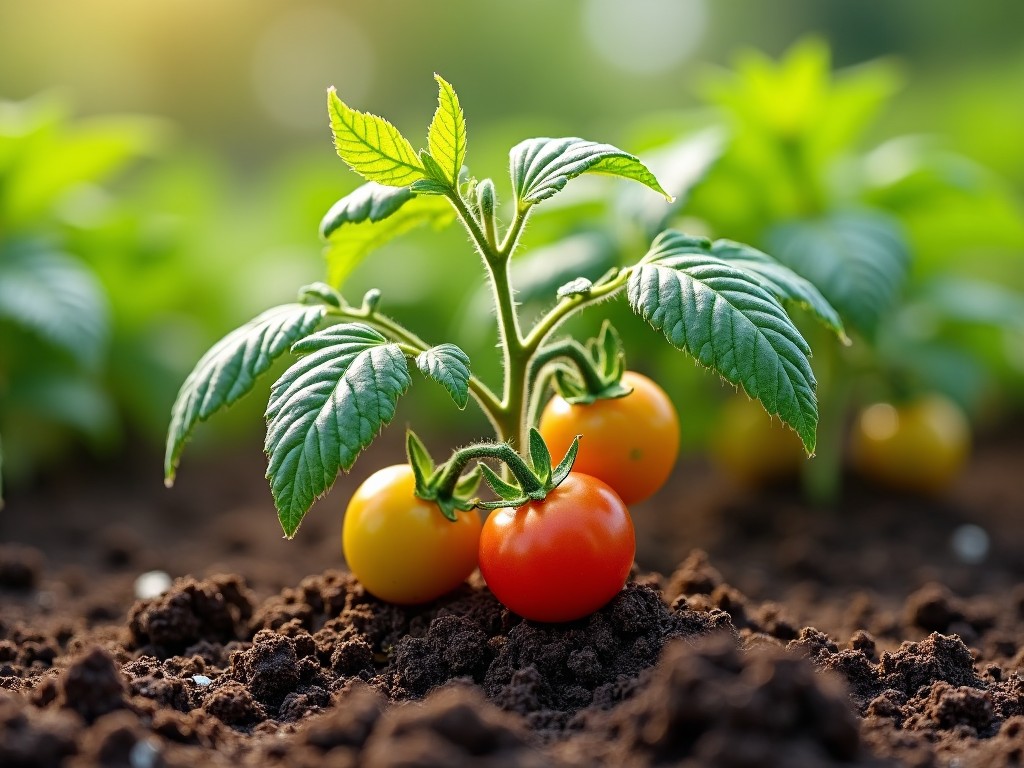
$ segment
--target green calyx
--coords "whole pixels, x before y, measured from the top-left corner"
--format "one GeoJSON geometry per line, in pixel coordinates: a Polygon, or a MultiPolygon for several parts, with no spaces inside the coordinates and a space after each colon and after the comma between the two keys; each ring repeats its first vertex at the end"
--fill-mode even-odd
{"type": "Polygon", "coordinates": [[[580,436],[576,436],[565,455],[557,466],[552,466],[551,454],[538,430],[531,427],[529,437],[529,465],[506,444],[501,444],[509,450],[507,455],[495,456],[507,465],[516,483],[506,481],[486,464],[479,464],[486,482],[500,500],[492,502],[477,501],[476,506],[481,509],[493,509],[522,506],[532,501],[540,501],[564,481],[570,472],[577,456],[580,436]]]}
{"type": "Polygon", "coordinates": [[[475,505],[475,493],[479,485],[481,474],[478,466],[465,475],[460,474],[465,464],[455,470],[454,475],[449,472],[451,462],[437,467],[423,443],[412,431],[408,429],[406,443],[407,457],[415,479],[415,492],[416,496],[427,501],[435,502],[444,516],[454,522],[457,518],[456,512],[472,510],[475,505]]]}
{"type": "Polygon", "coordinates": [[[553,386],[558,394],[571,404],[587,404],[603,399],[621,398],[631,393],[631,388],[622,384],[622,377],[625,371],[625,356],[621,338],[607,319],[603,324],[598,337],[588,340],[585,346],[571,340],[556,343],[547,348],[555,362],[553,366],[553,386]]]}

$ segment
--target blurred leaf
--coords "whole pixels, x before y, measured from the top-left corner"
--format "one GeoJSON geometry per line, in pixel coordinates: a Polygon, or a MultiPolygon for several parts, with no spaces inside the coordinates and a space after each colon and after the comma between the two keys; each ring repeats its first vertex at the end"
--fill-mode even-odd
{"type": "Polygon", "coordinates": [[[466,123],[457,95],[452,86],[439,75],[434,75],[439,87],[438,106],[428,130],[428,144],[431,155],[443,172],[445,180],[453,186],[458,184],[460,174],[465,160],[467,145],[466,123]]]}
{"type": "Polygon", "coordinates": [[[600,144],[577,138],[537,138],[525,140],[510,150],[510,165],[512,181],[516,196],[522,205],[532,205],[551,197],[563,188],[569,180],[587,172],[608,174],[637,181],[672,200],[656,178],[639,159],[609,144],[600,144]]]}
{"type": "Polygon", "coordinates": [[[296,343],[291,351],[305,356],[287,370],[273,386],[266,414],[268,426],[265,447],[269,460],[267,475],[284,532],[290,538],[294,534],[313,501],[330,489],[340,469],[348,470],[361,452],[394,416],[398,397],[405,392],[411,382],[405,356],[399,347],[368,326],[354,323],[331,326],[296,343]]]}
{"type": "Polygon", "coordinates": [[[384,219],[376,221],[369,218],[355,223],[343,223],[329,237],[324,253],[327,263],[327,282],[339,290],[353,271],[366,257],[369,253],[395,238],[422,225],[428,224],[439,230],[454,221],[455,214],[447,199],[429,196],[415,196],[404,202],[384,219]]]}
{"type": "Polygon", "coordinates": [[[959,277],[939,277],[929,281],[917,289],[907,306],[909,311],[915,309],[931,313],[939,320],[949,322],[960,322],[994,326],[998,328],[1013,328],[1024,329],[1024,294],[995,284],[959,277]]]}
{"type": "Polygon", "coordinates": [[[424,374],[443,386],[449,393],[459,409],[464,409],[468,403],[470,372],[468,355],[454,344],[446,343],[434,347],[416,356],[416,364],[424,374]]]}
{"type": "Polygon", "coordinates": [[[375,182],[367,182],[336,202],[323,217],[320,226],[320,236],[326,239],[342,226],[366,221],[378,222],[392,215],[406,203],[417,196],[409,187],[397,187],[385,186],[375,182]]]}
{"type": "Polygon", "coordinates": [[[778,259],[815,285],[848,325],[869,336],[873,336],[882,315],[894,306],[899,298],[909,270],[910,257],[903,235],[895,221],[885,215],[866,212],[848,212],[835,214],[819,220],[783,224],[769,233],[768,243],[778,259]]]}
{"type": "Polygon", "coordinates": [[[685,207],[692,189],[702,181],[727,148],[726,133],[719,127],[706,129],[661,148],[644,154],[648,166],[675,200],[668,205],[661,201],[653,202],[648,194],[632,186],[624,188],[618,198],[618,204],[623,216],[640,223],[649,238],[664,229],[671,218],[685,207]]]}
{"type": "Polygon", "coordinates": [[[270,309],[222,338],[201,358],[183,384],[174,403],[167,437],[164,470],[166,484],[172,484],[182,450],[196,424],[209,418],[213,413],[234,403],[252,389],[258,377],[268,370],[275,359],[288,350],[291,345],[314,330],[326,314],[326,307],[297,304],[287,304],[270,309]]]}
{"type": "Polygon", "coordinates": [[[369,181],[376,181],[389,186],[406,186],[426,176],[416,152],[408,141],[392,124],[383,118],[351,109],[338,96],[333,86],[328,92],[328,110],[337,153],[353,170],[369,181]]]}
{"type": "Polygon", "coordinates": [[[815,392],[816,384],[808,359],[811,350],[775,298],[757,283],[756,278],[709,255],[689,254],[638,265],[630,277],[627,288],[629,303],[638,314],[663,333],[672,345],[689,353],[702,365],[709,367],[759,400],[769,413],[776,414],[799,434],[808,453],[813,453],[818,416],[815,392]]]}
{"type": "Polygon", "coordinates": [[[0,318],[6,317],[17,325],[36,334],[67,352],[84,366],[95,368],[99,363],[107,343],[109,332],[108,308],[102,288],[91,273],[78,261],[39,242],[24,241],[0,243],[0,318]]]}
{"type": "Polygon", "coordinates": [[[108,439],[117,422],[116,413],[108,395],[97,382],[78,373],[55,369],[42,369],[27,371],[23,369],[16,376],[12,376],[9,389],[6,395],[6,407],[23,415],[30,412],[38,417],[33,423],[38,424],[39,420],[63,424],[97,442],[108,439]]]}

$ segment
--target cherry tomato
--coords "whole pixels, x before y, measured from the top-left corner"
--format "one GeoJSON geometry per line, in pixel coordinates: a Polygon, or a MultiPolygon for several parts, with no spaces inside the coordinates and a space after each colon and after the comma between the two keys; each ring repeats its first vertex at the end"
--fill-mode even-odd
{"type": "Polygon", "coordinates": [[[946,397],[936,394],[930,394],[898,406],[888,403],[876,403],[862,410],[855,421],[851,437],[851,453],[854,464],[863,475],[886,485],[908,491],[930,495],[938,494],[948,489],[959,474],[969,454],[970,432],[968,421],[960,408],[946,397]]]}
{"type": "Polygon", "coordinates": [[[529,503],[516,509],[505,508],[493,512],[485,521],[480,540],[479,560],[481,572],[494,595],[511,611],[527,619],[545,622],[564,622],[584,617],[602,607],[620,591],[628,576],[635,553],[635,535],[628,509],[612,488],[600,480],[584,474],[572,473],[542,501],[529,503]]]}
{"type": "Polygon", "coordinates": [[[668,479],[678,456],[680,429],[675,408],[666,393],[652,379],[628,370],[621,381],[634,390],[626,397],[600,400],[589,404],[574,405],[557,395],[546,405],[540,420],[539,429],[553,456],[562,457],[576,435],[582,435],[574,470],[601,479],[612,487],[627,505],[640,502],[654,494],[668,479]]]}
{"type": "Polygon", "coordinates": [[[719,415],[718,428],[711,439],[709,447],[711,460],[730,478],[742,485],[755,488],[779,479],[796,475],[806,457],[799,437],[778,420],[771,417],[757,401],[741,395],[730,399],[723,405],[719,415]]]}
{"type": "Polygon", "coordinates": [[[348,506],[343,523],[343,551],[350,570],[372,595],[390,602],[409,605],[428,602],[452,590],[464,581],[476,567],[478,544],[482,523],[477,510],[459,514],[455,523],[446,519],[436,505],[414,496],[415,478],[409,465],[393,465],[377,471],[357,489],[348,506]]]}

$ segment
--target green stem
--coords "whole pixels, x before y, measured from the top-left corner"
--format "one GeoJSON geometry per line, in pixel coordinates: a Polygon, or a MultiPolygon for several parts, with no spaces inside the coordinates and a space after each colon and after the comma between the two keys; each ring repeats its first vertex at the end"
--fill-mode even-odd
{"type": "Polygon", "coordinates": [[[633,268],[626,268],[609,277],[607,281],[597,284],[587,294],[570,296],[562,299],[544,316],[537,323],[524,340],[524,346],[532,353],[539,349],[543,343],[562,323],[581,310],[613,296],[625,287],[633,268]]]}
{"type": "Polygon", "coordinates": [[[583,380],[588,392],[595,393],[605,388],[606,384],[589,353],[583,345],[574,339],[567,338],[541,348],[533,357],[531,361],[531,375],[543,366],[560,358],[567,359],[573,363],[583,380]]]}
{"type": "Polygon", "coordinates": [[[819,423],[815,458],[804,462],[801,479],[805,495],[814,504],[824,506],[833,504],[837,501],[841,488],[845,426],[845,420],[853,390],[852,384],[855,378],[830,339],[821,339],[814,347],[818,363],[816,367],[819,391],[827,392],[827,397],[819,401],[819,423]]]}
{"type": "Polygon", "coordinates": [[[474,444],[455,451],[449,461],[445,463],[440,476],[434,485],[439,495],[451,495],[468,463],[473,460],[494,459],[503,463],[511,472],[519,483],[522,490],[527,494],[541,490],[542,486],[534,472],[525,461],[507,442],[474,444]]]}

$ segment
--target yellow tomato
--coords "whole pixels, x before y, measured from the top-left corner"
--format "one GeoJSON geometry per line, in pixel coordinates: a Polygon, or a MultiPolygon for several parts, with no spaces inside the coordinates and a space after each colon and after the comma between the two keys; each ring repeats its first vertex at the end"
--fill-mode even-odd
{"type": "Polygon", "coordinates": [[[797,435],[767,413],[759,402],[741,395],[728,400],[723,406],[719,415],[718,428],[711,440],[710,455],[713,461],[732,479],[747,487],[757,487],[776,480],[797,474],[805,458],[801,442],[797,435]]]}
{"type": "Polygon", "coordinates": [[[587,404],[571,404],[557,395],[548,403],[540,420],[539,429],[556,462],[564,455],[576,435],[582,435],[573,471],[596,477],[612,487],[626,504],[642,501],[656,492],[668,479],[678,456],[680,429],[677,414],[669,397],[655,382],[639,373],[626,371],[621,382],[634,390],[626,397],[600,400],[587,404]]]}
{"type": "Polygon", "coordinates": [[[393,465],[380,470],[372,475],[357,489],[348,506],[343,523],[343,551],[350,570],[371,594],[389,602],[410,605],[428,602],[451,591],[464,581],[476,567],[482,521],[477,511],[460,512],[455,523],[446,519],[435,503],[415,497],[415,478],[409,465],[393,465]]]}
{"type": "Polygon", "coordinates": [[[876,403],[862,410],[855,421],[851,437],[851,456],[856,467],[863,475],[883,484],[903,490],[932,495],[938,494],[948,489],[959,474],[969,454],[970,444],[970,429],[967,419],[958,406],[946,397],[936,394],[929,394],[904,404],[876,403]]]}

